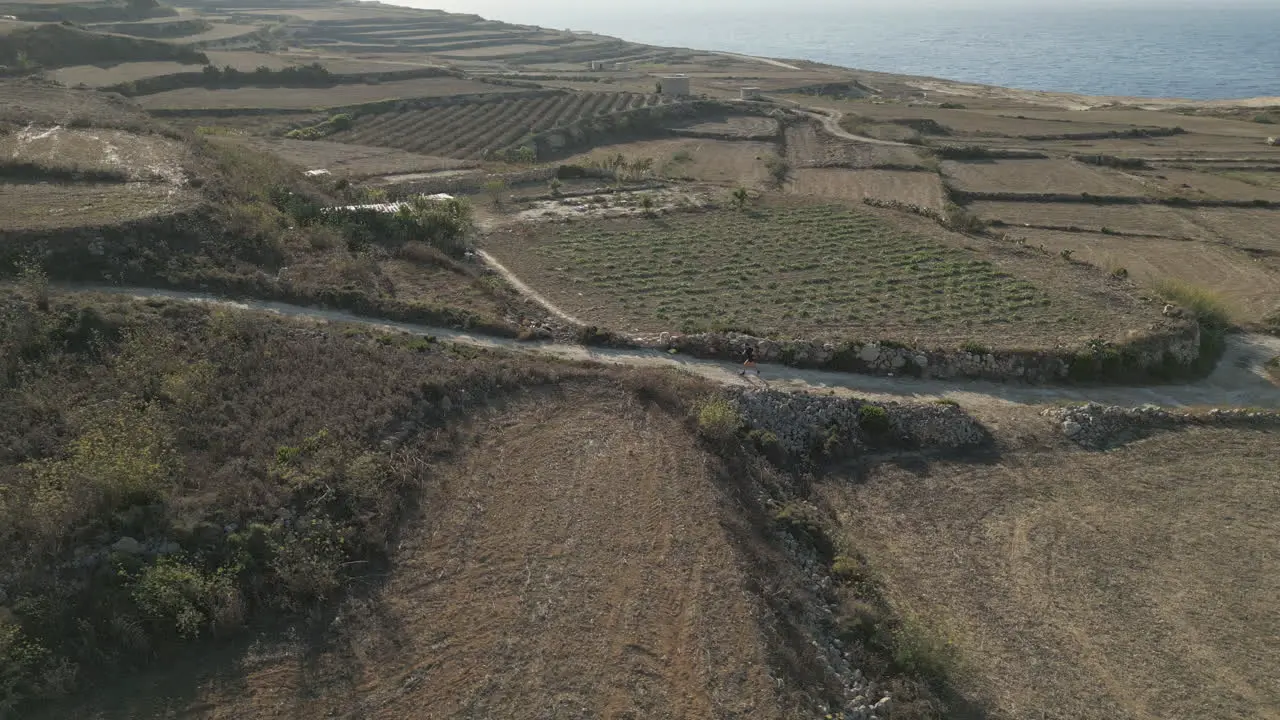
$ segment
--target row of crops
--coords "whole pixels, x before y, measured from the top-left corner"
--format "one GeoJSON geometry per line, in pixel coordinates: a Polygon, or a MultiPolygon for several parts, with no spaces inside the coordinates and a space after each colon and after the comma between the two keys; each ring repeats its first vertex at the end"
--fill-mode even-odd
{"type": "Polygon", "coordinates": [[[471,103],[431,108],[397,111],[361,117],[352,128],[332,136],[332,140],[345,143],[396,148],[423,154],[466,159],[481,159],[487,152],[504,150],[537,133],[567,125],[583,118],[606,115],[670,102],[670,98],[650,94],[628,93],[575,93],[568,94],[471,103]]]}

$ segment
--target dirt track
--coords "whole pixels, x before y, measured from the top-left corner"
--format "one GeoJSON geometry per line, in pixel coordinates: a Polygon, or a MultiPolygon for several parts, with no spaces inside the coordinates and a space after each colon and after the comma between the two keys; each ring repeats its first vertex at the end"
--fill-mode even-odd
{"type": "MultiPolygon", "coordinates": [[[[1059,402],[1088,401],[1125,406],[1152,404],[1170,407],[1253,407],[1280,408],[1280,389],[1268,379],[1262,364],[1280,354],[1280,338],[1261,335],[1230,336],[1226,352],[1211,376],[1189,384],[1142,386],[1036,386],[985,381],[957,381],[869,376],[765,364],[761,366],[762,380],[774,389],[796,392],[826,392],[885,401],[927,401],[948,398],[968,407],[1053,404],[1059,402]]],[[[350,323],[434,337],[446,341],[497,349],[536,353],[562,359],[641,367],[663,367],[680,369],[725,385],[744,385],[759,382],[740,377],[735,363],[699,359],[652,350],[601,348],[547,342],[531,343],[448,329],[362,317],[348,312],[254,300],[236,301],[205,294],[158,289],[97,287],[76,289],[83,291],[212,303],[325,322],[350,323]]]]}

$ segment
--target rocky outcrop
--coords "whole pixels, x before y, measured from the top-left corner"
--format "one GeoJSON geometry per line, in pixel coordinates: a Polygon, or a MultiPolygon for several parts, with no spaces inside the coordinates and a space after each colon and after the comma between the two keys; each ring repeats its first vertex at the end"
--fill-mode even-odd
{"type": "Polygon", "coordinates": [[[1090,403],[1085,405],[1047,409],[1042,414],[1060,424],[1061,431],[1074,442],[1086,448],[1100,450],[1118,446],[1150,435],[1158,431],[1200,426],[1209,427],[1280,428],[1280,412],[1243,409],[1216,409],[1203,412],[1173,411],[1154,406],[1127,408],[1090,403]]]}

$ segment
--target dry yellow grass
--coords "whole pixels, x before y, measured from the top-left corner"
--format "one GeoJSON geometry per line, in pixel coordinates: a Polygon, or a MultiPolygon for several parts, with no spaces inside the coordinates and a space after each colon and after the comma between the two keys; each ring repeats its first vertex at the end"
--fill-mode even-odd
{"type": "Polygon", "coordinates": [[[1025,238],[1032,245],[1042,245],[1054,253],[1070,249],[1076,259],[1091,263],[1108,272],[1124,268],[1135,281],[1148,286],[1160,280],[1171,278],[1212,289],[1220,294],[1233,310],[1234,319],[1241,321],[1259,321],[1280,308],[1280,268],[1259,260],[1240,250],[1217,243],[1146,238],[1119,237],[1092,233],[1076,233],[1036,230],[1014,230],[1013,235],[1025,238]]]}
{"type": "MultiPolygon", "coordinates": [[[[1196,430],[1156,437],[1107,454],[1054,447],[1008,455],[995,464],[940,463],[923,472],[885,466],[858,483],[832,483],[821,489],[841,510],[847,540],[867,554],[886,582],[896,606],[954,642],[961,658],[961,688],[988,707],[992,718],[1164,720],[1168,718],[1280,718],[1280,619],[1275,603],[1280,594],[1280,493],[1273,459],[1280,455],[1280,435],[1267,432],[1196,430]]],[[[1021,433],[1038,421],[1016,421],[1021,433]]]]}

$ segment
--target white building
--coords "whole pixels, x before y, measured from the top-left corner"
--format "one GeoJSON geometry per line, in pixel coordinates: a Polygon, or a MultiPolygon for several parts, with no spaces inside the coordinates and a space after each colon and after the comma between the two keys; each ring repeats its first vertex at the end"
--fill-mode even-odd
{"type": "Polygon", "coordinates": [[[744,87],[740,89],[740,100],[758,100],[762,98],[762,90],[758,87],[744,87]]]}

